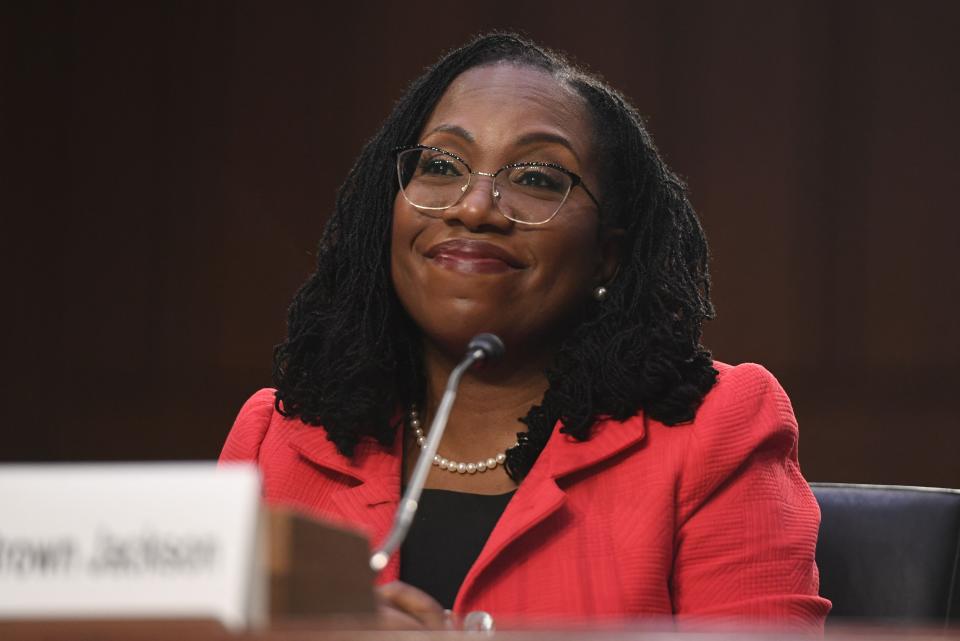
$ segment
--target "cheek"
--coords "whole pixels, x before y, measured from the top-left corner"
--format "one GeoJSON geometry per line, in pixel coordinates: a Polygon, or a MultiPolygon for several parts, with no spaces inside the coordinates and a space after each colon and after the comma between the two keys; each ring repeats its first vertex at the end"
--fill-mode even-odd
{"type": "Polygon", "coordinates": [[[415,211],[411,211],[405,200],[398,194],[394,206],[391,225],[390,264],[391,280],[395,291],[402,304],[409,309],[413,302],[412,298],[423,294],[422,288],[416,285],[424,276],[417,271],[425,268],[414,248],[417,239],[424,227],[426,220],[415,211]]]}
{"type": "Polygon", "coordinates": [[[405,202],[399,194],[395,201],[391,218],[391,262],[392,270],[396,270],[398,266],[398,261],[403,261],[412,245],[419,231],[416,217],[404,209],[405,202]]]}
{"type": "Polygon", "coordinates": [[[563,228],[562,233],[557,233],[555,237],[543,240],[548,241],[540,244],[540,276],[545,281],[544,292],[556,294],[561,293],[569,297],[586,297],[590,294],[600,262],[601,253],[597,236],[598,232],[595,224],[582,223],[563,228]]]}

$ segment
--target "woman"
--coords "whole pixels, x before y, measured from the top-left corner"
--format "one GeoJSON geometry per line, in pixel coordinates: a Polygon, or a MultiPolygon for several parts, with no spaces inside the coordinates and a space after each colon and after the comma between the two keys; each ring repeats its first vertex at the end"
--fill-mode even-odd
{"type": "Polygon", "coordinates": [[[705,238],[681,183],[664,165],[637,113],[617,92],[558,56],[510,34],[482,37],[443,58],[412,85],[376,136],[366,145],[343,186],[320,246],[317,270],[297,294],[289,312],[289,337],[275,350],[275,390],[261,390],[243,407],[224,448],[221,460],[257,460],[263,471],[266,498],[365,530],[374,546],[384,538],[447,376],[475,333],[496,332],[507,346],[505,358],[464,378],[413,529],[399,556],[378,576],[385,614],[398,622],[441,625],[443,605],[459,613],[483,609],[502,621],[660,617],[757,621],[818,628],[830,605],[818,596],[814,550],[820,512],[797,464],[797,430],[788,399],[772,376],[756,364],[732,367],[713,362],[700,343],[702,321],[712,317],[705,238]]]}

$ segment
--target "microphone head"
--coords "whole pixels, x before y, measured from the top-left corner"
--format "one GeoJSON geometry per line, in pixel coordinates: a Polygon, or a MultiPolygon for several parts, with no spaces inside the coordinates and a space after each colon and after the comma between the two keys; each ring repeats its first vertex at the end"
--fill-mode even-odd
{"type": "Polygon", "coordinates": [[[505,351],[505,347],[502,341],[497,335],[490,333],[482,333],[473,337],[468,344],[468,354],[480,350],[483,354],[485,361],[496,359],[502,356],[505,351]]]}

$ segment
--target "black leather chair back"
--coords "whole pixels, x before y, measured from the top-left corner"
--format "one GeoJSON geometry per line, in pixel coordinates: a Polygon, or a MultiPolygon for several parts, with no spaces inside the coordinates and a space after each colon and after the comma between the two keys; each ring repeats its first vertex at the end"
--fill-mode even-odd
{"type": "Polygon", "coordinates": [[[834,602],[830,620],[848,617],[951,624],[960,622],[960,494],[958,490],[910,487],[813,483],[812,488],[821,508],[822,518],[816,555],[821,581],[821,595],[834,602]]]}

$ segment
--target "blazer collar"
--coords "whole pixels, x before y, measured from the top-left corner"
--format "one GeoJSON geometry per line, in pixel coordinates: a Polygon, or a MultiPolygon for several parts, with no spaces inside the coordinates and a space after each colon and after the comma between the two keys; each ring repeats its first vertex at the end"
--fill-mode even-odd
{"type": "Polygon", "coordinates": [[[338,452],[334,444],[328,440],[325,429],[300,424],[289,442],[292,448],[314,464],[348,477],[370,505],[381,502],[398,500],[399,494],[403,439],[397,434],[392,445],[384,446],[369,438],[363,438],[356,446],[353,457],[347,457],[338,452]]]}
{"type": "Polygon", "coordinates": [[[504,549],[562,508],[566,500],[566,493],[556,481],[561,478],[597,465],[641,442],[646,437],[645,421],[642,415],[637,415],[622,422],[611,419],[601,420],[595,425],[590,439],[582,442],[560,432],[558,424],[546,446],[527,477],[520,485],[494,529],[476,561],[467,574],[458,593],[454,609],[460,612],[469,598],[479,576],[504,549]]]}
{"type": "MultiPolygon", "coordinates": [[[[502,515],[477,559],[466,576],[457,596],[455,608],[459,612],[480,575],[505,548],[562,508],[566,500],[566,492],[555,482],[561,478],[600,464],[642,441],[646,433],[644,416],[638,415],[621,422],[611,419],[601,420],[595,425],[590,439],[582,442],[560,432],[558,424],[542,453],[502,515]]],[[[400,493],[403,440],[398,433],[393,444],[385,447],[370,439],[363,439],[357,446],[353,458],[344,457],[327,438],[325,430],[299,424],[290,440],[290,446],[310,462],[349,478],[352,485],[334,494],[331,499],[336,509],[351,518],[358,518],[357,509],[365,505],[372,545],[379,545],[388,532],[400,493]]],[[[399,555],[395,556],[381,575],[377,581],[395,580],[399,575],[399,555]]]]}
{"type": "MultiPolygon", "coordinates": [[[[641,413],[621,422],[611,419],[600,420],[594,427],[589,440],[583,442],[562,433],[558,422],[546,447],[534,466],[530,474],[556,479],[593,466],[642,441],[646,435],[645,420],[641,413]]],[[[397,434],[392,445],[384,446],[366,437],[357,445],[354,456],[349,458],[339,453],[333,443],[329,441],[325,430],[300,424],[290,440],[290,446],[313,463],[349,477],[359,483],[378,483],[399,478],[403,439],[397,434]]]]}
{"type": "Polygon", "coordinates": [[[558,422],[547,446],[531,473],[538,467],[545,467],[544,475],[554,480],[594,466],[610,458],[643,440],[646,434],[646,424],[642,414],[637,414],[621,422],[609,418],[600,420],[593,428],[590,438],[586,441],[581,441],[562,433],[558,422]]]}

